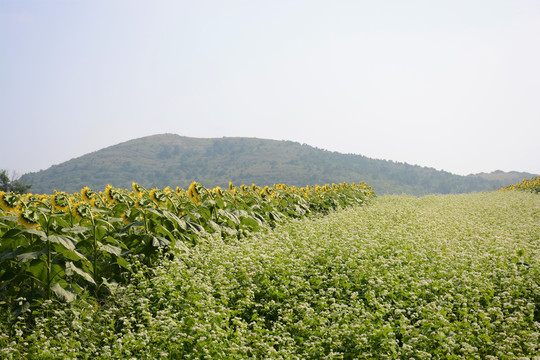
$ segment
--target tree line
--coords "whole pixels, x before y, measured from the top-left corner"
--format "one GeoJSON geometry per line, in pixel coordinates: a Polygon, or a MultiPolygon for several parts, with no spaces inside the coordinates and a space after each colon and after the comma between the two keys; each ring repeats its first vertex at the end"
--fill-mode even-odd
{"type": "Polygon", "coordinates": [[[21,194],[26,193],[31,187],[31,185],[25,183],[19,180],[19,176],[14,172],[10,176],[7,170],[1,168],[0,173],[0,191],[9,192],[13,192],[21,194]]]}

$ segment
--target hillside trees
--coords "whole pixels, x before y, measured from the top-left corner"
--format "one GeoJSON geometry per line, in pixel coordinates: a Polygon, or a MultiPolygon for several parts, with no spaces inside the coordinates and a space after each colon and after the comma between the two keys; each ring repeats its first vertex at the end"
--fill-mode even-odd
{"type": "Polygon", "coordinates": [[[4,169],[0,169],[0,191],[4,191],[6,192],[10,191],[21,194],[26,192],[32,186],[20,181],[18,176],[14,171],[11,176],[8,175],[8,171],[4,169]]]}

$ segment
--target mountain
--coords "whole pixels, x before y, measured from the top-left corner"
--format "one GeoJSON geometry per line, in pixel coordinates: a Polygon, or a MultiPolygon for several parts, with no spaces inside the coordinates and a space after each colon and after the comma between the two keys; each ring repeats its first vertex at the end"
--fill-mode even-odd
{"type": "Polygon", "coordinates": [[[519,182],[525,178],[531,178],[537,175],[533,174],[524,172],[510,171],[512,172],[506,172],[499,170],[489,173],[483,173],[471,174],[467,176],[480,178],[491,181],[499,181],[503,182],[507,184],[513,184],[519,182]]]}
{"type": "Polygon", "coordinates": [[[170,134],[160,134],[127,141],[53,166],[48,169],[23,175],[20,180],[32,185],[31,191],[35,193],[52,193],[55,189],[73,193],[86,186],[96,190],[103,190],[107,184],[122,188],[130,188],[133,180],[148,188],[168,186],[186,188],[195,180],[208,187],[227,186],[230,180],[237,185],[254,183],[261,186],[279,183],[300,186],[331,183],[365,181],[374,188],[377,194],[394,193],[406,193],[416,195],[435,193],[460,193],[496,189],[515,180],[487,178],[483,175],[460,176],[430,168],[390,161],[373,159],[358,155],[337,153],[290,141],[283,141],[236,137],[218,138],[193,138],[170,134]]]}

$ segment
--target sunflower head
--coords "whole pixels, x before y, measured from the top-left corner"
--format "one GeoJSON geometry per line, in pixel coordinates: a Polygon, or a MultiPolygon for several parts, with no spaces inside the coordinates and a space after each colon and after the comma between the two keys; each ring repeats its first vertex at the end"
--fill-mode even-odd
{"type": "Polygon", "coordinates": [[[274,189],[267,186],[265,186],[263,190],[268,197],[272,197],[273,193],[274,193],[274,189]]]}
{"type": "Polygon", "coordinates": [[[28,193],[23,197],[23,201],[25,201],[28,203],[33,203],[38,202],[40,201],[40,197],[38,195],[30,193],[28,193]]]}
{"type": "Polygon", "coordinates": [[[0,191],[0,206],[3,210],[8,211],[16,211],[20,204],[20,196],[12,192],[6,192],[0,191]]]}
{"type": "Polygon", "coordinates": [[[163,191],[159,189],[152,189],[149,194],[151,199],[156,203],[158,204],[162,203],[166,203],[168,199],[167,196],[167,194],[163,191]]]}
{"type": "Polygon", "coordinates": [[[64,192],[57,192],[52,196],[51,201],[52,206],[57,210],[63,211],[67,210],[70,204],[69,198],[67,194],[64,192]]]}
{"type": "Polygon", "coordinates": [[[225,197],[224,196],[224,194],[222,190],[219,186],[217,186],[212,190],[212,194],[221,198],[225,197]]]}
{"type": "Polygon", "coordinates": [[[88,202],[90,202],[96,198],[97,194],[87,186],[81,190],[81,194],[83,199],[88,202]]]}
{"type": "Polygon", "coordinates": [[[135,182],[133,182],[132,185],[132,187],[136,194],[140,197],[142,196],[145,191],[144,187],[143,187],[139,184],[135,182]]]}
{"type": "Polygon", "coordinates": [[[84,218],[92,218],[93,216],[92,207],[89,203],[83,202],[74,205],[72,211],[73,215],[80,221],[84,218]]]}
{"type": "Polygon", "coordinates": [[[38,210],[36,209],[30,208],[26,208],[18,214],[17,220],[20,224],[26,228],[34,227],[40,225],[39,221],[40,219],[40,214],[38,210]]]}
{"type": "Polygon", "coordinates": [[[192,201],[196,203],[200,202],[199,201],[198,199],[200,195],[200,186],[196,181],[192,182],[188,189],[187,194],[192,201]]]}
{"type": "Polygon", "coordinates": [[[115,188],[109,184],[106,188],[105,190],[105,194],[107,199],[109,203],[113,204],[117,204],[124,201],[121,200],[124,200],[121,192],[116,188],[115,188]]]}

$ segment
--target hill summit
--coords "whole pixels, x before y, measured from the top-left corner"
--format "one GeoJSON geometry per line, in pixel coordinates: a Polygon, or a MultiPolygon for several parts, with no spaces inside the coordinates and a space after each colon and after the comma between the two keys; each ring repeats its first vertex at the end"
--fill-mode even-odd
{"type": "Polygon", "coordinates": [[[361,155],[345,154],[320,149],[295,142],[239,137],[209,138],[195,138],[169,134],[161,134],[131,140],[90,153],[40,171],[23,175],[20,180],[32,185],[31,191],[35,193],[52,193],[54,189],[70,192],[77,192],[86,185],[95,190],[103,190],[107,184],[122,188],[130,188],[133,180],[148,188],[168,186],[186,188],[195,180],[208,187],[227,186],[230,180],[237,185],[254,183],[261,186],[280,183],[299,186],[318,184],[365,181],[374,188],[377,194],[394,193],[406,193],[416,195],[435,193],[460,193],[495,189],[503,185],[521,180],[526,173],[518,173],[521,178],[503,177],[488,178],[484,175],[461,176],[430,168],[384,160],[371,159],[361,155]]]}

